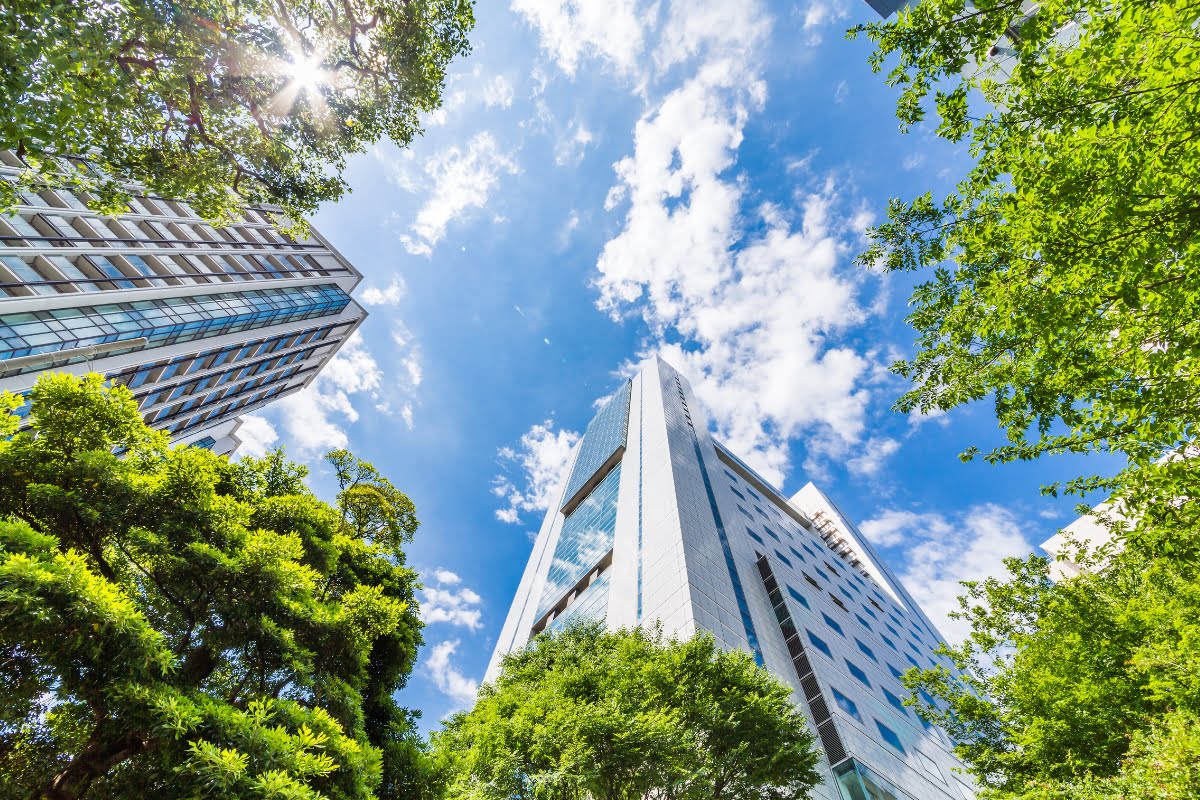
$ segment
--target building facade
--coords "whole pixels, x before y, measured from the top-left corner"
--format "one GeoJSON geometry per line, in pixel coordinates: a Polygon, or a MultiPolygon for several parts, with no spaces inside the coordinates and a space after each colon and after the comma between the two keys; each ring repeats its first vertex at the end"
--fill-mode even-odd
{"type": "MultiPolygon", "coordinates": [[[[200,218],[185,202],[152,196],[131,185],[131,211],[116,218],[89,211],[86,196],[65,190],[26,191],[15,214],[0,216],[0,390],[26,393],[42,371],[97,372],[130,387],[148,424],[172,433],[176,441],[228,453],[239,445],[236,432],[241,416],[307,385],[367,315],[349,296],[362,277],[318,232],[299,240],[281,230],[282,215],[278,208],[250,208],[235,223],[217,229],[200,218]]],[[[14,153],[0,151],[0,179],[13,179],[23,165],[14,153]]]]}
{"type": "Polygon", "coordinates": [[[612,629],[660,622],[668,636],[686,637],[705,630],[725,649],[743,649],[792,688],[822,746],[824,781],[813,795],[824,800],[973,800],[974,792],[944,733],[924,723],[903,703],[899,675],[913,666],[953,665],[932,652],[940,639],[934,626],[852,523],[811,482],[789,500],[712,437],[688,383],[667,363],[657,359],[621,387],[598,413],[575,448],[557,503],[546,515],[485,677],[494,679],[502,656],[525,645],[532,636],[584,616],[603,618],[612,629]]]}

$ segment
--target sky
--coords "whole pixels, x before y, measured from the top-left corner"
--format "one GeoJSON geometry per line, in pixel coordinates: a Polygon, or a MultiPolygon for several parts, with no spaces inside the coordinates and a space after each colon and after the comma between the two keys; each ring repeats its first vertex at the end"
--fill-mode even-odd
{"type": "Polygon", "coordinates": [[[869,41],[846,41],[846,29],[877,17],[862,0],[802,0],[798,3],[712,0],[515,0],[478,4],[472,54],[452,66],[441,109],[424,120],[425,134],[404,150],[385,142],[348,164],[352,194],[316,214],[313,225],[365,275],[356,295],[371,315],[310,387],[246,419],[243,454],[279,445],[310,465],[318,492],[331,493],[321,453],[344,446],[375,465],[414,500],[422,524],[407,554],[421,575],[425,646],[401,701],[423,711],[423,729],[470,702],[486,665],[569,450],[603,398],[648,355],[658,352],[689,377],[718,437],[789,496],[812,479],[858,523],[948,639],[961,639],[965,626],[947,618],[963,581],[1000,573],[1003,557],[1025,555],[1074,517],[1075,500],[1042,498],[1038,486],[1076,474],[1077,464],[1062,458],[1004,467],[959,461],[967,446],[1002,443],[988,401],[933,417],[902,415],[890,409],[906,385],[887,366],[913,352],[914,333],[903,320],[915,276],[881,275],[853,264],[869,226],[884,219],[888,198],[947,193],[970,166],[969,154],[919,128],[902,135],[893,112],[898,92],[868,68],[869,41]]]}

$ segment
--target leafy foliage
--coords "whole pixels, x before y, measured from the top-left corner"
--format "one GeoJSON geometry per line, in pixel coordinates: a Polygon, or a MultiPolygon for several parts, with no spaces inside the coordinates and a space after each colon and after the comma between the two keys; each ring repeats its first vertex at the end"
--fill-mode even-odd
{"type": "Polygon", "coordinates": [[[922,717],[947,729],[978,779],[994,790],[993,797],[1027,800],[1150,798],[1177,800],[1200,797],[1200,642],[1200,574],[1191,563],[1139,554],[1135,547],[1109,557],[1104,568],[1055,584],[1048,579],[1046,559],[1009,560],[1007,578],[968,584],[959,615],[972,623],[972,633],[962,645],[944,650],[967,675],[967,688],[953,680],[945,669],[910,672],[904,677],[922,717]],[[934,706],[918,699],[920,690],[945,702],[934,706]]]}
{"type": "Polygon", "coordinates": [[[1200,463],[1195,457],[1200,389],[1200,123],[1200,39],[1196,36],[1197,0],[1155,0],[1116,4],[1087,0],[1048,0],[1029,13],[1018,0],[925,0],[891,21],[858,27],[879,46],[871,61],[877,71],[892,63],[889,82],[903,88],[897,112],[903,126],[921,123],[933,105],[942,138],[968,143],[977,161],[952,194],[939,202],[927,194],[910,202],[892,201],[888,221],[872,231],[873,244],[859,260],[892,271],[933,270],[913,294],[910,320],[918,332],[916,355],[893,366],[914,385],[897,403],[898,410],[947,409],[992,395],[997,417],[1010,442],[985,454],[988,461],[1005,462],[1059,453],[1108,452],[1125,456],[1128,467],[1112,478],[1085,476],[1047,487],[1048,492],[1106,490],[1130,521],[1121,533],[1148,540],[1160,552],[1196,556],[1200,504],[1175,502],[1196,492],[1200,463]],[[993,45],[1011,51],[1012,79],[1000,82],[986,55],[993,45]],[[974,89],[991,104],[983,116],[970,115],[974,89]]]}
{"type": "MultiPolygon", "coordinates": [[[[0,123],[0,148],[19,152],[30,166],[19,178],[24,188],[63,187],[86,192],[99,210],[122,212],[128,189],[109,175],[132,179],[165,196],[188,199],[200,214],[216,222],[228,219],[242,204],[277,203],[295,220],[346,190],[341,174],[346,157],[385,136],[404,146],[420,131],[418,114],[438,108],[448,63],[469,50],[466,35],[474,24],[471,0],[276,0],[164,2],[160,0],[10,0],[0,7],[0,103],[7,111],[0,123]],[[86,156],[96,172],[70,156],[86,156]]],[[[0,181],[0,212],[18,202],[17,185],[0,181]]]]}
{"type": "Polygon", "coordinates": [[[448,798],[576,800],[642,800],[649,797],[677,800],[732,798],[774,800],[805,797],[819,779],[812,735],[790,698],[790,691],[761,669],[744,653],[719,651],[711,637],[700,636],[684,642],[666,641],[660,633],[638,629],[607,632],[598,623],[581,623],[556,634],[540,635],[526,649],[505,657],[496,683],[484,686],[473,709],[451,718],[432,744],[434,760],[440,765],[448,798]]]}
{"type": "MultiPolygon", "coordinates": [[[[234,462],[198,448],[172,448],[164,434],[146,428],[126,387],[104,388],[100,376],[51,375],[41,378],[31,394],[31,429],[0,442],[0,775],[0,798],[295,798],[304,800],[426,796],[404,788],[424,769],[410,714],[392,699],[412,669],[420,639],[412,571],[405,567],[402,548],[418,527],[411,502],[369,466],[343,451],[333,455],[336,466],[360,476],[353,506],[323,504],[304,487],[305,467],[287,463],[281,451],[234,462]],[[384,520],[373,527],[353,523],[357,519],[384,520]]],[[[11,433],[14,417],[0,417],[11,433]]]]}

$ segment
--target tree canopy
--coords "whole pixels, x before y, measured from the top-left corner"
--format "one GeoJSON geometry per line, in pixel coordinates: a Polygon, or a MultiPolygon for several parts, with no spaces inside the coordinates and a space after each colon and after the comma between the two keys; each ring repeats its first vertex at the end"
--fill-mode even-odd
{"type": "Polygon", "coordinates": [[[1173,558],[1145,555],[1136,545],[1108,558],[1104,567],[1058,583],[1050,582],[1045,558],[1010,559],[1008,576],[968,584],[959,614],[973,625],[966,642],[944,650],[967,675],[965,687],[944,670],[911,671],[905,678],[921,716],[943,727],[958,743],[957,752],[997,800],[1194,800],[1200,797],[1200,616],[1200,574],[1194,565],[1173,558]],[[934,707],[919,697],[921,691],[945,702],[934,707]]]}
{"type": "Polygon", "coordinates": [[[948,197],[891,201],[888,221],[874,229],[861,262],[888,270],[926,272],[911,298],[917,352],[893,368],[914,384],[896,405],[901,410],[947,409],[990,396],[1009,442],[985,454],[989,461],[1005,462],[1067,452],[1118,453],[1129,465],[1114,477],[1081,476],[1047,487],[1048,492],[1103,490],[1125,513],[1130,537],[1149,537],[1161,551],[1196,556],[1200,504],[1175,502],[1196,492],[1200,461],[1194,458],[1200,414],[1200,155],[1200,4],[1195,0],[1153,0],[1117,4],[1088,0],[1051,0],[1033,5],[1015,0],[923,0],[889,21],[861,26],[850,35],[866,34],[878,45],[871,64],[902,90],[897,110],[902,127],[922,124],[933,110],[939,137],[968,145],[976,162],[948,197]],[[1004,81],[989,52],[1005,58],[1012,76],[1004,81]]]}
{"type": "Polygon", "coordinates": [[[410,674],[421,638],[414,593],[416,579],[401,550],[418,527],[412,503],[369,465],[340,450],[329,456],[342,485],[336,506],[326,505],[305,488],[306,467],[287,462],[281,451],[236,462],[195,447],[171,447],[165,434],[145,427],[127,388],[104,386],[101,377],[42,376],[30,394],[29,429],[18,434],[12,395],[1,397],[0,438],[0,776],[0,798],[62,800],[81,798],[289,798],[315,800],[424,797],[413,716],[392,698],[410,674]]]}
{"type": "Polygon", "coordinates": [[[471,0],[186,0],[177,3],[158,0],[8,0],[0,6],[0,104],[7,110],[0,124],[0,148],[15,151],[29,164],[16,185],[0,181],[0,213],[19,203],[19,188],[62,187],[85,192],[100,211],[123,212],[128,179],[164,196],[187,200],[204,217],[220,223],[245,204],[275,203],[296,220],[347,190],[341,175],[346,157],[387,136],[403,147],[420,131],[419,114],[439,107],[446,70],[452,59],[467,52],[474,11],[471,0]]]}
{"type": "Polygon", "coordinates": [[[653,797],[662,800],[781,800],[806,797],[819,779],[815,766],[818,758],[803,715],[792,704],[790,690],[755,665],[747,653],[720,651],[710,636],[668,642],[660,632],[640,629],[606,632],[600,623],[584,622],[557,633],[539,635],[524,649],[504,657],[496,682],[483,685],[474,708],[452,717],[432,741],[432,758],[441,771],[447,798],[467,800],[642,800],[653,797]]]}

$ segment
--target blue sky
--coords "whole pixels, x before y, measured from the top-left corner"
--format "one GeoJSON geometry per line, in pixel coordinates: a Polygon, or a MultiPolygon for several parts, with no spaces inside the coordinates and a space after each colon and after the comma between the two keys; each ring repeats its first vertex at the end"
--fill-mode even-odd
{"type": "Polygon", "coordinates": [[[833,0],[772,4],[715,0],[514,0],[478,5],[473,55],[453,66],[443,109],[426,120],[426,134],[405,151],[385,143],[349,164],[350,196],[318,213],[313,223],[366,276],[357,296],[372,312],[360,332],[308,390],[262,411],[242,428],[248,452],[279,444],[313,466],[318,487],[329,490],[318,454],[341,445],[370,460],[413,498],[423,523],[409,554],[425,579],[426,648],[402,699],[424,712],[426,728],[467,701],[488,660],[562,461],[600,399],[648,353],[658,351],[690,377],[719,437],[790,494],[812,478],[859,522],[949,637],[961,635],[961,626],[944,620],[961,581],[996,572],[1003,556],[1024,554],[1071,518],[1073,501],[1042,499],[1037,486],[1073,474],[1077,465],[1061,459],[1007,467],[960,463],[956,455],[969,444],[997,444],[1000,437],[986,402],[936,418],[909,418],[889,410],[903,386],[885,367],[911,350],[913,335],[903,321],[911,278],[871,274],[852,265],[865,227],[882,218],[888,197],[947,192],[969,157],[921,129],[901,136],[894,117],[895,92],[868,69],[869,43],[845,41],[844,30],[874,15],[865,3],[833,0]]]}

